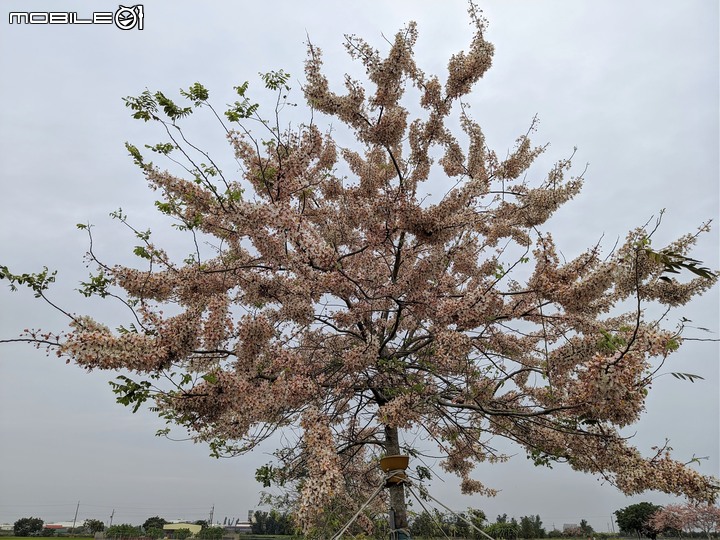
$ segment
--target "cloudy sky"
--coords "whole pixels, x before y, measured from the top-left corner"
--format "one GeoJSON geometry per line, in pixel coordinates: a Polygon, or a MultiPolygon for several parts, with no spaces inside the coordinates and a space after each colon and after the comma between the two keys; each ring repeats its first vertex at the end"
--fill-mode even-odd
{"type": "MultiPolygon", "coordinates": [[[[132,221],[162,237],[166,224],[153,213],[153,196],[122,146],[125,140],[140,144],[162,140],[153,127],[131,119],[120,98],[148,89],[172,92],[201,80],[221,107],[231,100],[232,87],[248,79],[259,90],[258,72],[281,69],[291,73],[299,115],[303,113],[300,89],[306,36],[325,51],[325,66],[338,89],[345,71],[359,72],[342,49],[343,34],[359,34],[379,47],[410,19],[419,23],[418,64],[428,73],[443,73],[449,55],[467,46],[471,33],[464,0],[284,1],[144,2],[144,30],[121,30],[111,25],[9,25],[11,11],[69,11],[85,17],[93,11],[116,11],[113,2],[5,0],[0,15],[0,263],[20,272],[38,271],[45,264],[59,273],[50,297],[71,311],[92,313],[113,321],[114,308],[86,300],[74,290],[87,273],[83,260],[88,240],[74,224],[93,223],[99,254],[109,262],[128,262],[133,240],[107,215],[120,206],[132,221]]],[[[540,178],[552,161],[568,156],[577,145],[576,174],[589,164],[584,192],[559,212],[549,225],[568,258],[600,239],[608,252],[619,238],[667,208],[656,246],[695,229],[706,219],[718,219],[718,3],[714,0],[654,1],[493,1],[479,2],[490,22],[489,37],[497,47],[493,67],[469,99],[493,149],[504,155],[536,113],[541,120],[535,142],[552,144],[536,169],[540,178]]],[[[271,444],[255,454],[230,460],[212,460],[206,447],[153,437],[161,422],[145,410],[134,415],[116,403],[108,385],[111,373],[87,373],[25,345],[0,345],[0,523],[32,515],[51,521],[72,519],[79,500],[79,517],[141,524],[147,517],[206,519],[214,506],[215,518],[243,517],[258,504],[260,487],[254,480],[254,469],[268,460],[271,444]]],[[[430,493],[458,511],[469,506],[484,509],[489,516],[539,514],[547,528],[586,519],[599,531],[608,531],[613,510],[644,500],[663,504],[673,499],[654,493],[628,498],[596,479],[561,468],[536,470],[520,452],[509,464],[478,468],[479,479],[502,492],[494,499],[461,496],[454,478],[440,478],[431,484],[430,493]]],[[[718,343],[693,341],[675,355],[666,370],[696,373],[705,379],[691,384],[663,375],[653,387],[644,418],[631,432],[643,452],[669,438],[679,460],[707,456],[696,465],[703,473],[718,475],[720,395],[718,343]]],[[[4,284],[0,290],[0,340],[16,337],[25,327],[62,330],[66,320],[24,291],[12,294],[4,284]]],[[[691,330],[692,337],[718,338],[718,288],[674,314],[712,331],[691,330]]],[[[718,231],[702,237],[695,256],[718,269],[718,231]]],[[[226,152],[221,133],[200,127],[197,135],[216,156],[226,152]]]]}

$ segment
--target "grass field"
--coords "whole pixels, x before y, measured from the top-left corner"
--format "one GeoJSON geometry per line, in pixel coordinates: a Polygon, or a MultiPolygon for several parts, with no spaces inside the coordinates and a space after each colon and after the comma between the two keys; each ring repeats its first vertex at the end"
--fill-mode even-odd
{"type": "Polygon", "coordinates": [[[45,538],[50,538],[66,540],[88,540],[94,538],[91,536],[65,536],[61,537],[57,536],[49,537],[22,537],[7,535],[0,535],[0,539],[5,540],[42,540],[45,538]]]}

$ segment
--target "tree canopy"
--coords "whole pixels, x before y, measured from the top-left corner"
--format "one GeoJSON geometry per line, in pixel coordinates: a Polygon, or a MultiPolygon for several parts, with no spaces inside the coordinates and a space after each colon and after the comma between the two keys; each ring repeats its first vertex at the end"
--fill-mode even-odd
{"type": "Polygon", "coordinates": [[[21,518],[16,521],[13,526],[13,531],[15,536],[24,537],[37,535],[43,530],[44,521],[39,518],[29,517],[27,518],[21,518]]]}
{"type": "MultiPolygon", "coordinates": [[[[375,459],[381,454],[418,453],[403,440],[403,432],[419,432],[441,450],[443,469],[461,477],[463,493],[495,493],[471,474],[475,464],[505,460],[492,444],[493,436],[517,442],[539,466],[564,461],[576,470],[599,475],[629,495],[652,489],[710,502],[716,496],[716,481],[673,459],[667,447],[646,458],[619,431],[638,420],[657,367],[682,345],[682,326],[666,328],[667,313],[711,287],[718,277],[688,255],[705,224],[660,250],[651,246],[655,227],[637,227],[611,252],[604,254],[598,244],[565,261],[547,228],[552,214],[581,190],[582,174],[571,176],[571,158],[563,158],[542,175],[530,167],[547,146],[531,144],[535,120],[504,159],[487,146],[481,126],[471,117],[465,99],[491,65],[494,48],[485,37],[485,22],[471,3],[470,15],[474,30],[469,50],[451,56],[445,76],[426,75],[412,55],[418,32],[413,22],[396,34],[385,56],[357,36],[346,36],[346,51],[366,69],[367,81],[345,78],[345,93],[336,93],[323,73],[321,49],[309,43],[303,92],[311,113],[307,123],[286,128],[280,119],[290,91],[285,71],[264,74],[265,87],[278,95],[276,111],[264,118],[249,96],[247,83],[237,87],[238,100],[222,115],[212,106],[208,90],[198,83],[180,92],[188,105],[180,105],[161,91],[125,98],[134,118],[160,125],[168,139],[148,148],[170,162],[171,171],[148,160],[134,144],[126,147],[158,196],[156,206],[190,236],[193,254],[178,261],[120,211],[113,215],[136,234],[139,267],[106,264],[95,256],[91,241],[90,259],[98,268],[82,286],[82,294],[119,299],[130,310],[128,322],[115,330],[88,316],[71,314],[68,333],[28,332],[28,338],[87,369],[130,370],[113,385],[119,401],[136,409],[149,399],[168,424],[183,426],[196,440],[209,442],[214,455],[247,453],[280,428],[300,426],[300,440],[278,450],[275,463],[262,471],[264,480],[299,486],[298,522],[308,528],[325,504],[343,504],[381,481],[375,459]],[[186,117],[201,109],[218,118],[241,172],[226,172],[182,130],[186,117]],[[335,120],[350,131],[355,145],[344,147],[316,124],[315,112],[335,120]],[[441,187],[442,196],[429,196],[428,184],[441,187]],[[691,280],[678,280],[680,270],[694,274],[691,280]],[[661,305],[658,319],[645,308],[661,305]]],[[[54,274],[14,274],[3,265],[0,276],[15,285],[28,285],[44,299],[54,274]]],[[[407,526],[402,484],[388,490],[401,526],[407,526]]]]}
{"type": "Polygon", "coordinates": [[[83,524],[84,528],[86,528],[90,533],[102,532],[105,528],[104,522],[100,520],[96,519],[86,519],[83,524]]]}
{"type": "Polygon", "coordinates": [[[663,507],[647,502],[643,502],[634,504],[614,512],[616,516],[616,520],[621,532],[636,534],[639,539],[642,535],[654,539],[660,531],[651,525],[651,519],[654,514],[659,511],[663,507]]]}
{"type": "Polygon", "coordinates": [[[105,532],[105,537],[113,539],[120,539],[138,537],[141,535],[141,529],[131,524],[119,524],[110,526],[105,532]]]}
{"type": "Polygon", "coordinates": [[[152,528],[163,529],[163,526],[168,523],[165,519],[158,516],[154,516],[146,519],[142,526],[143,530],[147,531],[152,528]]]}
{"type": "Polygon", "coordinates": [[[712,505],[694,504],[687,504],[683,505],[671,504],[658,509],[652,514],[648,520],[649,527],[660,532],[671,532],[677,534],[691,531],[700,530],[710,539],[712,534],[720,531],[720,507],[712,505]]]}

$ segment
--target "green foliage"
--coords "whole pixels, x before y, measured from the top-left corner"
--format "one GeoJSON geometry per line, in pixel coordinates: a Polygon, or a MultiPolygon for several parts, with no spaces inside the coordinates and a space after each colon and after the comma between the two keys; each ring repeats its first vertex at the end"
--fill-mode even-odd
{"type": "MultiPolygon", "coordinates": [[[[679,274],[684,269],[702,278],[709,279],[714,279],[717,275],[708,268],[701,265],[702,261],[690,258],[666,248],[658,252],[653,250],[648,246],[643,249],[650,259],[655,262],[663,265],[664,268],[663,273],[679,274]]],[[[667,276],[662,276],[658,279],[668,282],[673,281],[667,276]]]]}
{"type": "Polygon", "coordinates": [[[120,524],[109,527],[105,533],[105,537],[115,539],[129,538],[141,536],[141,532],[139,527],[134,526],[130,524],[120,524]]]}
{"type": "Polygon", "coordinates": [[[410,525],[410,531],[413,537],[419,538],[446,537],[471,538],[486,539],[483,535],[472,527],[469,523],[481,530],[486,519],[485,513],[478,509],[468,508],[467,512],[454,513],[443,513],[436,509],[431,512],[424,510],[413,515],[410,525]]]}
{"type": "Polygon", "coordinates": [[[84,522],[84,526],[89,532],[93,534],[97,532],[101,532],[104,531],[105,527],[104,523],[100,520],[96,519],[86,519],[84,522]]]}
{"type": "Polygon", "coordinates": [[[542,526],[542,522],[539,515],[533,516],[522,516],[520,520],[518,534],[520,538],[530,539],[543,538],[546,536],[546,531],[542,526]]]}
{"type": "Polygon", "coordinates": [[[146,531],[152,528],[157,528],[162,530],[163,526],[168,523],[165,519],[158,516],[154,516],[146,519],[142,526],[142,528],[146,531]]]}
{"type": "Polygon", "coordinates": [[[686,380],[692,383],[696,380],[704,380],[704,377],[697,375],[693,374],[676,372],[672,372],[671,375],[677,379],[686,380]]]}
{"type": "Polygon", "coordinates": [[[416,466],[416,473],[418,478],[420,482],[423,482],[423,480],[430,480],[432,477],[432,473],[430,469],[430,468],[423,466],[416,466]]]}
{"type": "MultiPolygon", "coordinates": [[[[527,458],[532,460],[534,465],[537,467],[542,466],[552,469],[552,464],[559,461],[561,459],[559,457],[548,453],[541,449],[533,448],[528,451],[527,458]]],[[[498,516],[498,522],[504,522],[499,520],[501,516],[498,516]]],[[[506,514],[503,515],[507,518],[506,514]]]]}
{"type": "Polygon", "coordinates": [[[151,383],[148,381],[135,382],[126,376],[121,375],[116,378],[119,382],[109,381],[113,393],[117,395],[116,401],[121,404],[128,406],[133,405],[132,413],[136,413],[139,408],[144,402],[148,400],[151,395],[151,383]]]}
{"type": "Polygon", "coordinates": [[[290,88],[287,84],[291,74],[285,73],[282,69],[278,71],[272,71],[265,73],[260,73],[260,75],[265,84],[265,88],[272,90],[284,90],[289,92],[290,88]]]}
{"type": "Polygon", "coordinates": [[[167,155],[177,147],[171,143],[159,143],[155,145],[146,145],[144,146],[152,151],[163,155],[167,155]]]}
{"type": "Polygon", "coordinates": [[[642,535],[653,538],[657,535],[657,531],[655,531],[648,525],[648,521],[652,515],[663,507],[647,502],[643,502],[634,504],[614,512],[616,520],[621,532],[632,534],[637,534],[639,538],[642,535]]]}
{"type": "Polygon", "coordinates": [[[78,290],[83,296],[88,297],[93,295],[97,295],[103,298],[107,295],[107,288],[111,283],[111,279],[107,278],[104,272],[100,271],[97,275],[90,274],[88,282],[81,282],[81,286],[78,290]]]}
{"type": "Polygon", "coordinates": [[[0,266],[0,279],[7,279],[10,283],[10,290],[17,291],[19,285],[25,285],[32,289],[36,298],[43,296],[43,292],[48,289],[50,284],[54,282],[57,271],[50,272],[47,267],[43,267],[43,271],[36,273],[12,274],[7,266],[0,266]]]}
{"type": "Polygon", "coordinates": [[[626,346],[628,341],[623,337],[619,335],[615,334],[611,334],[609,331],[601,330],[602,338],[598,343],[598,348],[603,351],[611,353],[616,351],[626,346]]]}
{"type": "Polygon", "coordinates": [[[202,529],[197,535],[198,538],[205,540],[221,540],[223,534],[224,528],[217,526],[215,527],[207,527],[202,529]]]}
{"type": "Polygon", "coordinates": [[[133,111],[132,117],[136,119],[141,119],[147,122],[148,121],[153,119],[157,120],[158,118],[155,113],[157,112],[157,102],[153,97],[149,90],[145,90],[140,96],[136,97],[129,96],[123,99],[125,105],[133,111]]]}
{"type": "Polygon", "coordinates": [[[145,529],[145,535],[148,536],[153,539],[157,539],[162,538],[165,536],[165,532],[162,528],[152,527],[148,529],[145,529]]]}
{"type": "Polygon", "coordinates": [[[590,535],[594,533],[593,527],[588,524],[588,522],[584,519],[582,519],[579,526],[581,530],[584,535],[590,535]]]}
{"type": "Polygon", "coordinates": [[[135,247],[132,252],[137,256],[148,260],[152,259],[150,254],[144,246],[135,246],[135,247]]]}
{"type": "Polygon", "coordinates": [[[262,485],[265,488],[271,487],[273,483],[277,482],[277,478],[276,471],[272,464],[266,464],[256,469],[255,476],[256,481],[262,485]]]}
{"type": "Polygon", "coordinates": [[[197,82],[190,86],[189,91],[180,90],[181,95],[193,101],[196,107],[202,106],[209,98],[209,92],[203,85],[197,82]]]}
{"type": "Polygon", "coordinates": [[[262,511],[255,511],[251,525],[253,534],[272,535],[293,535],[295,532],[295,526],[289,513],[284,512],[282,513],[273,508],[270,512],[262,511]]]}
{"type": "Polygon", "coordinates": [[[251,117],[256,112],[259,107],[258,103],[251,104],[249,99],[245,95],[249,84],[246,80],[242,85],[234,87],[238,96],[242,98],[242,101],[235,101],[232,107],[225,112],[225,116],[232,122],[238,122],[242,119],[246,119],[251,117]]]}
{"type": "Polygon", "coordinates": [[[25,537],[30,536],[35,536],[43,530],[44,523],[42,519],[33,517],[26,518],[21,518],[14,523],[13,529],[15,536],[25,537]]]}
{"type": "Polygon", "coordinates": [[[145,165],[142,155],[137,147],[125,141],[125,146],[129,153],[129,154],[133,159],[136,165],[144,169],[145,165]]]}
{"type": "Polygon", "coordinates": [[[176,529],[172,531],[172,535],[174,539],[180,540],[184,540],[192,536],[192,533],[189,529],[185,528],[179,528],[181,529],[176,529]]]}
{"type": "Polygon", "coordinates": [[[516,524],[504,522],[497,522],[489,526],[484,530],[487,534],[496,539],[508,539],[512,540],[518,538],[519,530],[516,524]]]}

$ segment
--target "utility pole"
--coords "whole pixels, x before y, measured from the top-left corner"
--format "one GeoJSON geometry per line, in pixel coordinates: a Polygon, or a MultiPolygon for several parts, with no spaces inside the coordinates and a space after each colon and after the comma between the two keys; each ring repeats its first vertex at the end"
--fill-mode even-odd
{"type": "Polygon", "coordinates": [[[213,525],[214,507],[214,503],[213,506],[212,506],[209,518],[209,527],[212,527],[213,525]]]}
{"type": "Polygon", "coordinates": [[[79,506],[80,502],[78,501],[74,518],[73,523],[73,533],[75,528],[79,509],[79,506]]]}
{"type": "Polygon", "coordinates": [[[111,527],[112,525],[113,518],[114,516],[114,512],[115,510],[113,508],[109,521],[109,526],[107,527],[111,527]]]}

